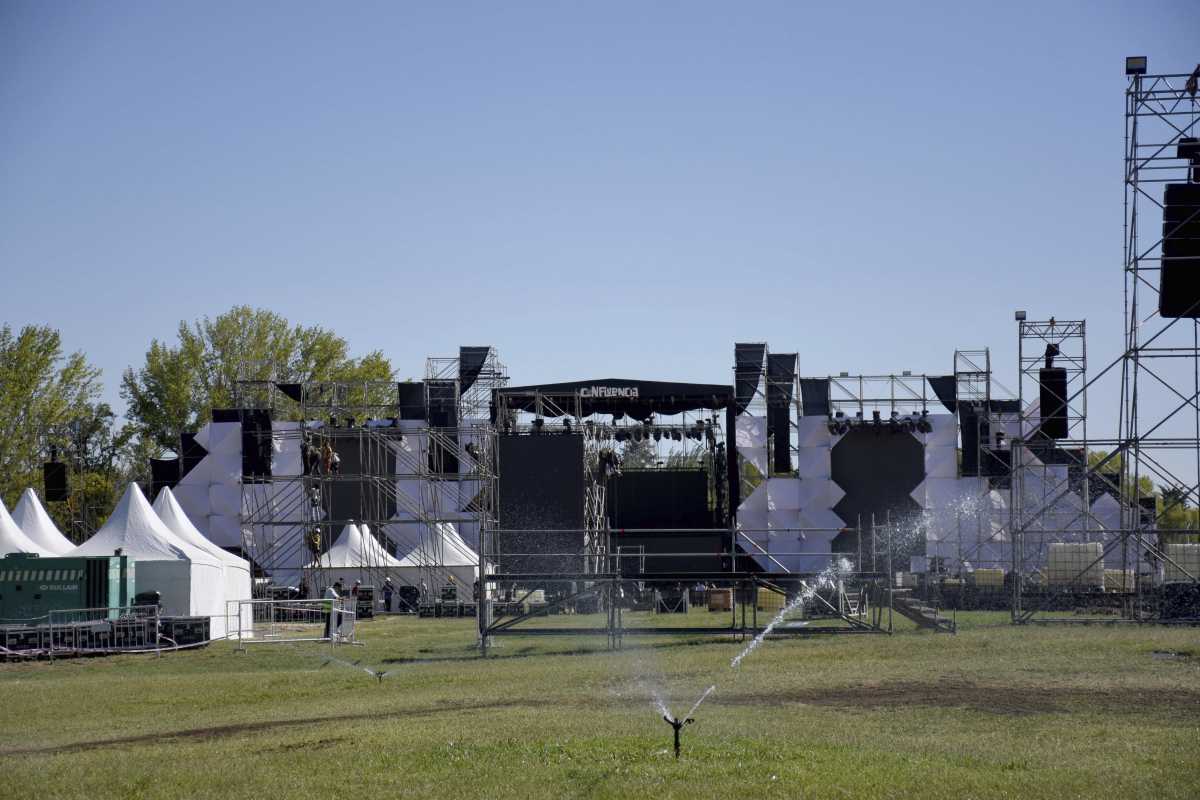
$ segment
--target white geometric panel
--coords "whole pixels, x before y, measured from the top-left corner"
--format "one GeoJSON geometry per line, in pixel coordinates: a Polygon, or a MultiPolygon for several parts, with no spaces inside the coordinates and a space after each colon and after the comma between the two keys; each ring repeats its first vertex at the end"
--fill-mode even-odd
{"type": "Polygon", "coordinates": [[[808,509],[816,507],[833,508],[845,495],[845,491],[830,479],[813,478],[800,481],[799,491],[800,509],[808,509]]]}
{"type": "Polygon", "coordinates": [[[1091,512],[1096,522],[1105,530],[1120,530],[1122,526],[1121,504],[1111,494],[1103,492],[1092,505],[1091,512]]]}
{"type": "Polygon", "coordinates": [[[838,534],[836,532],[812,531],[799,540],[792,542],[793,554],[785,556],[781,554],[776,557],[785,562],[791,571],[810,574],[819,573],[828,568],[833,558],[832,554],[832,544],[834,539],[838,534]]]}
{"type": "Polygon", "coordinates": [[[240,486],[233,486],[221,484],[211,484],[209,490],[209,505],[211,514],[237,517],[241,514],[242,504],[240,486]]]}
{"type": "Polygon", "coordinates": [[[471,502],[475,500],[482,488],[482,481],[475,479],[464,479],[459,481],[459,493],[458,510],[465,510],[471,502]]]}
{"type": "Polygon", "coordinates": [[[202,533],[207,534],[209,510],[208,484],[186,484],[180,483],[172,490],[176,499],[193,525],[202,533]]]}
{"type": "Polygon", "coordinates": [[[924,436],[927,447],[956,447],[958,443],[957,418],[949,414],[929,414],[926,418],[933,430],[924,436]]]}
{"type": "Polygon", "coordinates": [[[242,471],[242,458],[240,450],[236,452],[214,452],[205,457],[204,461],[209,462],[210,480],[213,484],[232,485],[239,484],[242,471]]]}
{"type": "Polygon", "coordinates": [[[797,453],[797,473],[801,479],[823,479],[827,480],[831,478],[831,449],[823,447],[801,447],[797,453]]]}
{"type": "Polygon", "coordinates": [[[225,422],[223,423],[211,423],[209,437],[209,444],[206,448],[210,454],[219,453],[240,455],[242,451],[241,434],[241,422],[225,422]]]}
{"type": "Polygon", "coordinates": [[[766,422],[764,418],[744,414],[737,417],[735,423],[735,440],[738,450],[765,447],[767,439],[766,422]]]}
{"type": "Polygon", "coordinates": [[[764,446],[760,448],[738,448],[738,452],[744,459],[755,467],[759,474],[763,475],[767,475],[767,450],[764,446]]]}
{"type": "Polygon", "coordinates": [[[210,430],[212,423],[206,423],[195,433],[194,438],[195,443],[199,445],[207,451],[209,450],[210,430]]]}
{"type": "Polygon", "coordinates": [[[281,476],[302,474],[303,468],[301,453],[301,439],[299,434],[290,432],[299,430],[299,422],[291,421],[272,422],[272,475],[281,476]]]}
{"type": "MultiPolygon", "coordinates": [[[[277,498],[283,493],[284,483],[263,483],[247,484],[242,487],[242,497],[241,506],[242,510],[248,517],[263,518],[269,515],[275,518],[279,505],[277,498]]],[[[290,495],[297,498],[303,490],[298,484],[290,495]]]]}
{"type": "Polygon", "coordinates": [[[946,447],[942,446],[928,446],[924,449],[925,461],[925,471],[926,477],[941,478],[952,478],[957,477],[957,449],[953,446],[946,447]]]}
{"type": "Polygon", "coordinates": [[[765,482],[755,487],[751,495],[742,501],[737,510],[739,519],[744,512],[751,512],[757,514],[762,514],[765,522],[765,515],[768,508],[768,488],[765,482]]]}
{"type": "Polygon", "coordinates": [[[985,491],[984,479],[975,477],[962,478],[948,477],[928,477],[909,494],[923,509],[950,509],[956,511],[963,508],[974,508],[978,499],[985,491]]]}
{"type": "Polygon", "coordinates": [[[805,535],[810,538],[815,535],[828,534],[832,537],[837,535],[843,528],[847,527],[847,523],[840,518],[832,509],[818,508],[812,508],[802,511],[801,520],[805,529],[805,535]]]}
{"type": "Polygon", "coordinates": [[[221,547],[240,547],[244,544],[238,517],[225,515],[212,515],[209,519],[209,530],[206,536],[214,543],[221,547]]]}
{"type": "Polygon", "coordinates": [[[767,482],[768,498],[768,511],[774,511],[793,510],[797,511],[802,507],[800,497],[800,480],[796,478],[769,478],[767,482]]]}
{"type": "Polygon", "coordinates": [[[422,480],[418,478],[400,478],[396,479],[397,510],[414,514],[420,513],[422,506],[421,498],[422,494],[421,490],[422,480]]]}
{"type": "Polygon", "coordinates": [[[767,510],[767,525],[768,529],[778,535],[789,535],[793,537],[800,535],[804,526],[801,519],[801,511],[797,510],[767,510]]]}
{"type": "Polygon", "coordinates": [[[190,485],[207,487],[212,481],[212,468],[213,462],[210,456],[205,456],[190,469],[180,480],[179,485],[190,485]]]}
{"type": "Polygon", "coordinates": [[[797,425],[798,435],[798,447],[802,448],[809,447],[831,447],[833,438],[828,429],[828,418],[814,416],[799,417],[797,425]]]}

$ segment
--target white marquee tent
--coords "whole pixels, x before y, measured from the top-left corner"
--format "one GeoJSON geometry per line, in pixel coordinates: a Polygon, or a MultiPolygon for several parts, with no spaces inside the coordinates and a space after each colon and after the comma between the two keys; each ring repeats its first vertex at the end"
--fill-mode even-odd
{"type": "Polygon", "coordinates": [[[32,488],[27,488],[22,494],[12,514],[13,519],[29,539],[44,549],[56,555],[63,555],[76,546],[62,534],[46,512],[32,488]]]}
{"type": "Polygon", "coordinates": [[[45,557],[57,555],[30,540],[10,515],[4,504],[0,500],[0,558],[9,553],[30,553],[45,557]]]}
{"type": "MultiPolygon", "coordinates": [[[[228,617],[229,635],[236,635],[236,623],[229,606],[230,601],[249,600],[252,596],[252,582],[251,567],[249,562],[217,546],[203,536],[191,522],[175,498],[170,488],[163,487],[152,507],[168,529],[185,542],[207,553],[220,561],[223,574],[223,603],[228,617]]],[[[252,631],[253,617],[251,606],[241,606],[242,623],[241,630],[252,631]]]]}
{"type": "Polygon", "coordinates": [[[135,559],[135,588],[137,592],[160,591],[163,613],[169,615],[212,617],[210,634],[214,639],[225,635],[223,599],[222,564],[217,558],[180,539],[163,523],[136,485],[131,483],[109,519],[90,539],[65,555],[73,557],[113,555],[116,548],[135,559]]]}
{"type": "MultiPolygon", "coordinates": [[[[460,599],[469,599],[473,583],[478,577],[478,556],[462,539],[454,525],[448,522],[436,522],[431,525],[423,524],[410,524],[405,526],[407,538],[412,539],[399,563],[398,576],[403,582],[418,585],[429,572],[439,576],[452,577],[467,594],[460,594],[460,599]]],[[[436,586],[429,589],[436,591],[436,586]]]]}
{"type": "Polygon", "coordinates": [[[357,580],[365,583],[382,582],[383,577],[391,576],[395,579],[397,570],[402,566],[400,561],[390,555],[371,533],[352,522],[344,527],[338,538],[327,552],[307,565],[305,569],[312,572],[317,584],[312,590],[331,585],[340,580],[347,589],[357,580]]]}

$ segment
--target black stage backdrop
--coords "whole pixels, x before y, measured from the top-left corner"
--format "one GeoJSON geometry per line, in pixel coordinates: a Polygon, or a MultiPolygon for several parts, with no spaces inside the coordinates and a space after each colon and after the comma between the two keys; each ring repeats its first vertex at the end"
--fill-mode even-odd
{"type": "Polygon", "coordinates": [[[677,529],[684,528],[713,528],[713,518],[708,506],[708,477],[705,471],[697,469],[678,470],[677,469],[626,471],[608,480],[607,501],[610,523],[613,529],[628,528],[677,529]]]}
{"type": "Polygon", "coordinates": [[[622,558],[622,573],[628,576],[666,572],[720,571],[720,554],[728,533],[724,529],[701,533],[686,529],[711,529],[714,525],[713,513],[708,507],[708,476],[704,470],[663,470],[627,471],[609,480],[607,491],[607,506],[615,544],[623,554],[642,553],[645,558],[622,558]],[[623,529],[658,529],[663,533],[628,533],[623,529]]]}
{"type": "MultiPolygon", "coordinates": [[[[360,520],[376,518],[377,513],[381,519],[390,519],[396,512],[395,498],[391,492],[383,491],[372,481],[341,481],[334,480],[327,482],[329,498],[328,520],[360,520]]],[[[347,476],[358,476],[364,473],[358,438],[349,437],[332,440],[340,460],[339,466],[341,474],[347,476]]],[[[384,456],[383,474],[390,475],[395,473],[395,456],[388,448],[384,456]]],[[[341,529],[331,530],[331,543],[340,535],[341,529]]]]}
{"type": "MultiPolygon", "coordinates": [[[[890,513],[893,522],[902,521],[920,513],[921,507],[909,494],[923,482],[925,474],[923,444],[907,432],[890,432],[886,424],[878,431],[871,425],[853,429],[839,440],[832,450],[832,479],[846,494],[833,509],[848,527],[853,527],[860,518],[863,526],[863,551],[868,553],[871,514],[875,515],[876,524],[882,528],[890,513]]],[[[834,542],[834,551],[853,552],[857,550],[858,544],[853,533],[839,535],[834,542]]]]}
{"type": "Polygon", "coordinates": [[[583,572],[583,558],[551,555],[569,553],[582,554],[584,544],[582,530],[584,526],[584,460],[582,434],[502,435],[498,436],[499,502],[499,571],[509,573],[583,572]]]}

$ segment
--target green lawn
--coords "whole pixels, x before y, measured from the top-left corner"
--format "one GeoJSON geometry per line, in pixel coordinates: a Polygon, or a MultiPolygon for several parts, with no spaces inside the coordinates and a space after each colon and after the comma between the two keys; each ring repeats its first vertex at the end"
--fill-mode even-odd
{"type": "MultiPolygon", "coordinates": [[[[916,631],[897,615],[896,635],[770,640],[735,673],[727,665],[743,645],[726,639],[629,637],[622,652],[607,652],[602,639],[502,638],[486,662],[477,656],[472,620],[389,618],[359,624],[364,647],[337,649],[337,658],[391,671],[381,683],[361,670],[328,661],[329,648],[316,645],[259,645],[242,654],[226,643],[187,653],[1,665],[0,670],[0,757],[6,798],[39,797],[648,797],[1195,797],[1200,790],[1200,630],[1156,627],[1011,627],[1003,614],[960,613],[957,637],[916,631]],[[718,688],[685,732],[683,759],[676,763],[669,753],[670,731],[651,707],[651,692],[660,688],[678,713],[714,682],[718,688]],[[1155,659],[1154,650],[1191,651],[1192,659],[1155,659]]],[[[708,624],[707,612],[693,611],[688,622],[708,624]]]]}

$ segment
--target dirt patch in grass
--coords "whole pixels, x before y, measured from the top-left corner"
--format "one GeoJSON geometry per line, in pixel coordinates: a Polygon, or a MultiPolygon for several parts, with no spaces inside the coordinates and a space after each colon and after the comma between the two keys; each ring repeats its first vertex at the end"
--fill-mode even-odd
{"type": "Polygon", "coordinates": [[[718,704],[748,706],[790,703],[849,708],[893,708],[917,706],[943,708],[959,708],[998,714],[1109,712],[1149,713],[1200,716],[1200,692],[1189,690],[1170,691],[1166,690],[1117,688],[1113,689],[1069,687],[997,687],[964,682],[919,683],[915,682],[887,682],[878,684],[816,689],[789,689],[761,694],[722,693],[714,696],[718,704]]]}
{"type": "MultiPolygon", "coordinates": [[[[454,705],[446,704],[430,707],[398,710],[389,712],[363,713],[261,721],[142,734],[123,737],[34,748],[0,748],[0,756],[23,755],[50,755],[130,745],[162,743],[183,740],[200,740],[263,732],[278,729],[333,722],[354,721],[379,721],[391,719],[437,715],[462,711],[493,710],[523,705],[517,701],[501,701],[490,703],[454,705]]],[[[310,744],[298,744],[299,749],[310,744]]]]}

